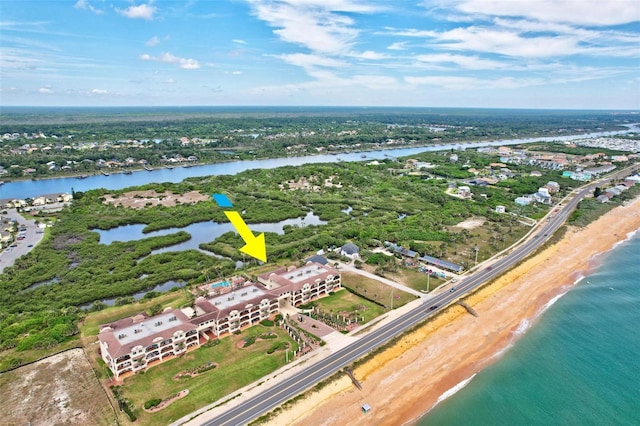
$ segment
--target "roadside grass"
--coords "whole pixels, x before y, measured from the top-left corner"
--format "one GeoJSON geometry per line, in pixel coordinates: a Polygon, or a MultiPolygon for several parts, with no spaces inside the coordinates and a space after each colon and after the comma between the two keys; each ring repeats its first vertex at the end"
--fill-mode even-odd
{"type": "Polygon", "coordinates": [[[336,314],[341,311],[354,312],[352,311],[359,310],[359,316],[364,317],[364,321],[358,322],[361,324],[366,323],[379,316],[385,312],[385,309],[376,304],[347,291],[348,290],[344,289],[335,293],[335,294],[324,297],[315,301],[320,309],[325,312],[336,314]],[[358,309],[364,305],[364,310],[358,309]]]}
{"type": "Polygon", "coordinates": [[[378,303],[383,306],[390,308],[392,304],[394,308],[400,307],[411,301],[415,300],[415,296],[397,289],[389,286],[377,280],[352,272],[342,272],[342,285],[365,297],[378,303]]]}
{"type": "Polygon", "coordinates": [[[387,274],[389,278],[405,285],[417,291],[426,291],[428,286],[430,291],[432,291],[447,281],[433,276],[428,277],[427,274],[408,268],[401,268],[396,272],[387,274]]]}
{"type": "Polygon", "coordinates": [[[136,407],[137,423],[143,425],[166,425],[235,391],[259,379],[285,365],[286,360],[285,351],[277,351],[271,355],[266,354],[267,350],[278,342],[288,342],[291,349],[298,349],[297,344],[291,340],[286,331],[276,327],[266,327],[262,325],[256,325],[237,335],[232,335],[222,338],[219,344],[211,347],[202,347],[191,351],[185,355],[155,366],[143,373],[125,379],[122,388],[124,397],[129,398],[136,407]],[[149,413],[143,410],[144,402],[154,398],[165,399],[185,389],[189,389],[189,395],[173,403],[159,412],[149,413]],[[217,367],[202,374],[190,378],[175,380],[176,375],[187,370],[199,367],[210,362],[218,363],[217,367]],[[246,348],[238,349],[237,344],[248,337],[254,337],[267,332],[272,332],[278,335],[277,339],[260,340],[246,348]]]}

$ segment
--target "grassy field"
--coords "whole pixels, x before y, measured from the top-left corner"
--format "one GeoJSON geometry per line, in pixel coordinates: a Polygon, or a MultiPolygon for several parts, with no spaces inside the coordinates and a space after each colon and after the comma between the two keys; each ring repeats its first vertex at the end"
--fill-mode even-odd
{"type": "Polygon", "coordinates": [[[320,299],[316,301],[317,305],[322,311],[334,314],[343,311],[352,312],[359,309],[358,315],[364,317],[364,321],[359,323],[366,323],[384,313],[385,309],[378,305],[362,298],[344,289],[334,294],[320,299]],[[364,310],[360,309],[364,306],[364,310]]]}
{"type": "Polygon", "coordinates": [[[389,278],[399,283],[401,283],[417,291],[426,291],[428,286],[430,292],[432,291],[447,281],[433,276],[428,277],[427,274],[408,268],[400,268],[398,272],[386,274],[389,278]]]}
{"type": "Polygon", "coordinates": [[[389,286],[377,280],[366,277],[356,273],[348,272],[342,272],[342,285],[351,289],[358,293],[387,307],[391,307],[396,308],[402,306],[415,299],[415,296],[389,286]]]}
{"type": "Polygon", "coordinates": [[[256,325],[244,331],[239,335],[233,335],[223,338],[218,345],[200,348],[192,351],[180,358],[168,361],[151,368],[145,372],[125,379],[122,387],[123,395],[134,403],[138,419],[136,423],[142,425],[165,425],[217,400],[242,387],[247,385],[276,370],[285,364],[286,359],[285,351],[279,350],[270,355],[266,355],[267,349],[284,341],[289,343],[290,350],[298,348],[285,331],[279,328],[256,325]],[[143,410],[144,402],[154,398],[165,399],[187,388],[190,394],[178,400],[159,412],[150,413],[143,410]],[[205,365],[210,362],[217,363],[218,367],[194,377],[175,380],[175,377],[179,373],[205,365]],[[247,338],[269,332],[278,333],[278,339],[259,340],[246,348],[237,348],[238,343],[247,338]]]}

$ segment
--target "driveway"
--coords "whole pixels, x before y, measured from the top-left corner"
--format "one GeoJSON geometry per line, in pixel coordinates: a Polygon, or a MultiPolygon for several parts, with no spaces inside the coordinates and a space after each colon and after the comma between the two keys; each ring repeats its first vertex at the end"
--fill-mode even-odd
{"type": "Polygon", "coordinates": [[[12,266],[18,258],[32,250],[32,248],[40,242],[44,235],[44,230],[37,227],[34,219],[26,219],[14,209],[7,209],[7,214],[2,216],[3,219],[8,218],[17,221],[18,224],[18,228],[26,228],[26,232],[18,232],[18,235],[23,233],[26,237],[22,240],[16,240],[10,245],[16,245],[16,247],[9,247],[0,252],[0,273],[2,273],[6,267],[12,266]]]}

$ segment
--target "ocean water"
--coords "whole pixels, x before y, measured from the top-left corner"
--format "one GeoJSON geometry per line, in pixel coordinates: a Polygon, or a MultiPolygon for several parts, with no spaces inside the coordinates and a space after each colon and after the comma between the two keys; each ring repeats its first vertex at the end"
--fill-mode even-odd
{"type": "Polygon", "coordinates": [[[556,299],[521,338],[492,365],[448,392],[447,397],[419,420],[417,425],[640,425],[640,229],[634,236],[597,259],[599,265],[563,296],[556,299]]]}

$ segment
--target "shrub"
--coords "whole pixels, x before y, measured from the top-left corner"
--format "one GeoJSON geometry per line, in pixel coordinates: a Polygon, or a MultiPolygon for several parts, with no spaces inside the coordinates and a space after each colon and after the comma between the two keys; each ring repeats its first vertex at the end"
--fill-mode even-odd
{"type": "Polygon", "coordinates": [[[152,399],[145,402],[144,407],[145,409],[149,409],[153,407],[157,406],[163,401],[160,399],[155,398],[157,399],[152,399]]]}
{"type": "Polygon", "coordinates": [[[262,321],[261,320],[260,324],[267,327],[270,327],[274,325],[274,322],[270,320],[266,320],[266,319],[262,321]]]}

